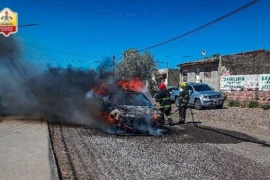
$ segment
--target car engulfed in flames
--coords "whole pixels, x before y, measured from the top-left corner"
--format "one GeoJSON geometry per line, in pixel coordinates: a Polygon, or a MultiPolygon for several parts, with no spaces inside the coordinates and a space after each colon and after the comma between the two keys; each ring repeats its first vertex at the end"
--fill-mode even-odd
{"type": "Polygon", "coordinates": [[[161,135],[165,133],[166,129],[163,127],[164,123],[164,118],[163,114],[146,96],[141,90],[142,83],[139,83],[139,80],[126,82],[120,80],[116,86],[112,86],[104,91],[103,89],[102,92],[107,92],[102,94],[103,107],[102,111],[102,115],[106,120],[109,125],[109,132],[113,134],[140,134],[161,135]]]}
{"type": "Polygon", "coordinates": [[[109,119],[112,126],[113,130],[118,130],[118,128],[127,132],[137,133],[141,132],[146,133],[152,133],[149,131],[153,131],[158,128],[161,128],[164,123],[164,118],[161,113],[147,98],[143,93],[131,91],[117,91],[117,92],[109,94],[107,101],[104,101],[104,112],[107,112],[109,119]]]}

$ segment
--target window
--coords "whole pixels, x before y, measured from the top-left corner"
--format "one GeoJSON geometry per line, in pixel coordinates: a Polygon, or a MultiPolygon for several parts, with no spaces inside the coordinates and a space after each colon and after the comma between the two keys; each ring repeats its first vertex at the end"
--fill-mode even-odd
{"type": "Polygon", "coordinates": [[[211,67],[204,67],[204,78],[211,78],[211,67]]]}
{"type": "Polygon", "coordinates": [[[200,68],[196,68],[196,75],[200,75],[200,68]]]}
{"type": "Polygon", "coordinates": [[[193,88],[192,87],[188,85],[187,88],[189,91],[193,92],[193,88]]]}
{"type": "Polygon", "coordinates": [[[187,82],[187,78],[188,74],[187,71],[183,71],[182,75],[183,77],[183,82],[187,82]]]}
{"type": "Polygon", "coordinates": [[[201,85],[194,85],[193,87],[195,91],[200,91],[198,92],[203,91],[211,91],[212,90],[208,85],[204,84],[199,84],[201,85]]]}

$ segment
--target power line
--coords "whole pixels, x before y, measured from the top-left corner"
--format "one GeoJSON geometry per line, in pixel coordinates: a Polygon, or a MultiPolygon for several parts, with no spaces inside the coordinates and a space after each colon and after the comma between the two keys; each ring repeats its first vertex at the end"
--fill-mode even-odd
{"type": "Polygon", "coordinates": [[[157,12],[136,13],[131,13],[113,12],[99,10],[95,10],[87,9],[69,5],[58,3],[50,1],[42,0],[36,0],[39,2],[45,3],[51,5],[68,9],[71,9],[88,13],[92,13],[101,15],[120,16],[128,16],[132,17],[137,16],[151,16],[167,14],[173,13],[181,11],[190,9],[199,8],[206,6],[210,4],[213,4],[224,0],[218,0],[213,2],[200,5],[188,8],[177,8],[166,10],[161,11],[157,12]]]}
{"type": "Polygon", "coordinates": [[[205,24],[199,27],[185,33],[168,40],[165,41],[157,44],[155,45],[150,46],[146,48],[144,48],[138,51],[143,51],[155,48],[156,47],[161,46],[163,45],[171,42],[184,37],[194,33],[198,31],[221,21],[235,14],[240,11],[249,7],[261,1],[262,0],[254,0],[246,4],[245,5],[238,8],[220,17],[205,24]]]}
{"type": "Polygon", "coordinates": [[[19,26],[17,27],[22,27],[35,26],[40,24],[32,23],[30,24],[17,25],[19,26]]]}
{"type": "MultiPolygon", "coordinates": [[[[224,0],[215,0],[217,1],[209,2],[205,3],[194,6],[187,8],[183,8],[173,9],[180,12],[180,16],[177,12],[177,16],[170,17],[170,19],[166,19],[160,22],[152,22],[149,24],[142,26],[143,27],[139,29],[137,28],[129,29],[128,31],[122,32],[115,34],[108,35],[100,38],[87,40],[74,42],[64,45],[67,46],[72,46],[77,45],[86,44],[94,42],[108,40],[112,38],[123,37],[123,35],[127,35],[136,32],[162,25],[173,22],[182,18],[190,15],[195,13],[190,10],[195,10],[195,12],[205,11],[204,10],[205,8],[210,7],[213,5],[217,5],[224,0]],[[185,12],[187,13],[182,13],[185,12]]],[[[103,11],[92,10],[84,9],[72,6],[67,5],[44,0],[37,0],[37,1],[51,5],[63,8],[71,9],[87,13],[94,13],[103,12],[103,11]]],[[[105,13],[105,11],[104,14],[113,14],[117,15],[118,14],[123,14],[121,13],[113,13],[109,12],[105,13]]],[[[170,12],[174,10],[167,10],[165,11],[161,11],[164,12],[170,12]]],[[[146,15],[155,13],[143,13],[146,15]]],[[[162,14],[164,13],[160,13],[161,15],[162,14]]]]}
{"type": "MultiPolygon", "coordinates": [[[[108,40],[113,38],[122,37],[125,35],[131,34],[135,32],[138,33],[136,32],[142,31],[147,29],[151,29],[151,28],[163,25],[177,21],[194,13],[190,12],[188,12],[188,13],[177,16],[175,16],[170,19],[166,19],[162,21],[158,22],[156,22],[148,23],[148,24],[141,27],[140,29],[138,28],[129,29],[128,31],[121,32],[116,34],[108,35],[110,36],[103,37],[96,39],[87,40],[83,41],[72,42],[72,43],[65,45],[67,46],[71,46],[85,44],[93,42],[108,40]]],[[[201,12],[198,10],[194,12],[201,12]]]]}

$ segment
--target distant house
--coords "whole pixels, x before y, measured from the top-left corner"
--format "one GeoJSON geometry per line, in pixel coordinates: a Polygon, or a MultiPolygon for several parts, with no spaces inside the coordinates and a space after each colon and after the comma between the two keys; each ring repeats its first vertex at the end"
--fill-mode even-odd
{"type": "Polygon", "coordinates": [[[217,57],[185,63],[177,65],[180,69],[180,82],[202,82],[208,84],[217,90],[221,89],[220,88],[220,77],[223,75],[236,75],[259,74],[270,74],[270,51],[264,50],[257,50],[253,51],[245,52],[217,57]]]}
{"type": "Polygon", "coordinates": [[[154,74],[153,72],[151,80],[152,81],[148,82],[150,91],[154,92],[158,90],[158,87],[161,82],[165,83],[166,87],[173,86],[177,87],[179,84],[179,69],[172,69],[166,68],[164,69],[158,69],[154,74]]]}
{"type": "MultiPolygon", "coordinates": [[[[263,75],[267,75],[263,77],[267,80],[270,75],[270,52],[264,49],[258,50],[245,52],[217,57],[209,58],[202,60],[179,64],[178,66],[180,69],[180,82],[202,82],[208,84],[217,90],[220,90],[221,86],[221,78],[225,79],[224,76],[234,76],[240,75],[243,77],[254,78],[258,78],[263,75]]],[[[242,91],[235,92],[233,96],[241,99],[242,95],[237,95],[242,93],[244,97],[252,96],[252,99],[260,99],[259,96],[261,96],[264,101],[270,101],[270,97],[269,92],[264,92],[259,95],[258,94],[254,95],[255,92],[250,93],[250,95],[246,95],[246,92],[243,93],[243,90],[248,91],[254,90],[259,87],[253,86],[249,87],[254,87],[249,89],[239,88],[237,89],[242,91]]],[[[233,88],[234,86],[232,84],[230,91],[234,91],[238,88],[233,88]]],[[[238,81],[239,87],[241,87],[242,82],[238,81]]],[[[237,78],[242,80],[246,78],[244,78],[237,78]]],[[[268,88],[268,84],[264,87],[268,88]]],[[[233,84],[235,82],[229,82],[233,84]]]]}
{"type": "Polygon", "coordinates": [[[179,84],[179,69],[172,69],[167,68],[163,69],[158,69],[152,76],[152,80],[156,81],[158,85],[162,80],[164,82],[166,86],[178,86],[179,84]]]}
{"type": "Polygon", "coordinates": [[[201,82],[206,83],[215,88],[215,89],[219,89],[219,84],[217,83],[219,80],[218,74],[219,66],[219,59],[221,58],[212,58],[208,59],[197,61],[186,63],[184,63],[177,66],[180,66],[180,81],[183,82],[201,82]]]}

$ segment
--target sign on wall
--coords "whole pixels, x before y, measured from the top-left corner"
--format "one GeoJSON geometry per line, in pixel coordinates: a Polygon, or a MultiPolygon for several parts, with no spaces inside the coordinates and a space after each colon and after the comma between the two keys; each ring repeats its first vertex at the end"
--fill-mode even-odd
{"type": "Polygon", "coordinates": [[[263,74],[259,76],[259,89],[265,91],[270,91],[270,74],[263,74]]]}
{"type": "Polygon", "coordinates": [[[220,89],[223,90],[235,90],[250,89],[254,89],[258,88],[258,90],[263,91],[270,91],[270,74],[257,74],[255,75],[235,75],[225,76],[221,76],[220,83],[220,89]]]}

